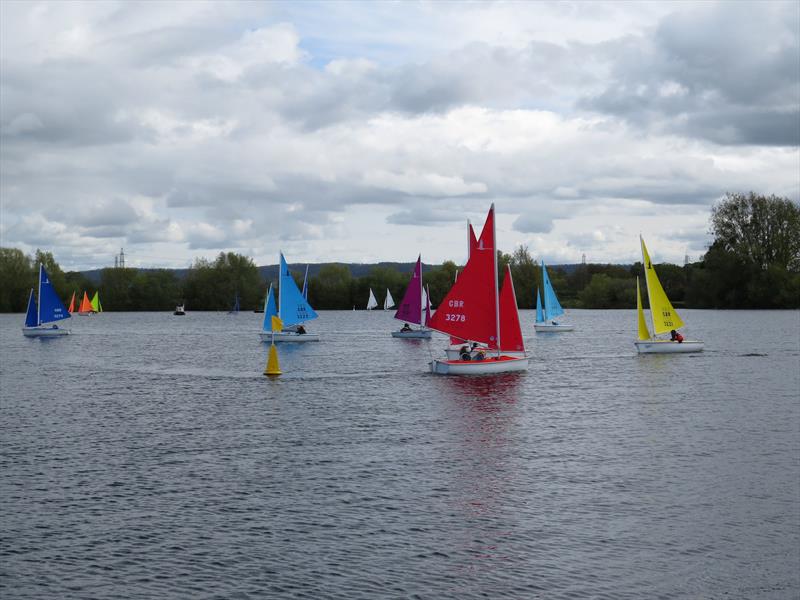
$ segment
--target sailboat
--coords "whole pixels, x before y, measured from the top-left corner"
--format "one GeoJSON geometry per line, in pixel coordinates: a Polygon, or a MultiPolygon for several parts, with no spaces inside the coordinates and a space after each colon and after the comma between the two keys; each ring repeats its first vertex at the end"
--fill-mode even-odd
{"type": "Polygon", "coordinates": [[[26,314],[25,324],[22,329],[23,335],[27,337],[52,337],[70,334],[70,330],[65,328],[59,328],[55,322],[72,317],[55,291],[42,264],[40,264],[38,288],[38,306],[34,296],[34,290],[31,288],[26,314]]]}
{"type": "Polygon", "coordinates": [[[374,294],[371,288],[369,290],[369,296],[368,301],[366,307],[367,310],[371,310],[377,307],[378,303],[374,294]]]}
{"type": "Polygon", "coordinates": [[[84,291],[80,306],[78,310],[78,314],[82,316],[88,316],[93,314],[94,312],[86,291],[84,291]]]}
{"type": "Polygon", "coordinates": [[[75,312],[75,308],[76,294],[74,290],[69,305],[68,312],[71,314],[75,312]]]}
{"type": "Polygon", "coordinates": [[[404,326],[400,331],[393,331],[391,335],[396,338],[415,338],[430,339],[433,331],[425,327],[430,319],[430,304],[429,297],[422,285],[422,264],[420,255],[414,269],[411,279],[401,302],[394,316],[398,320],[403,321],[406,325],[413,324],[420,325],[419,330],[404,326]]]}
{"type": "Polygon", "coordinates": [[[102,304],[100,303],[99,296],[99,291],[96,291],[91,301],[92,312],[97,313],[103,312],[102,304]]]}
{"type": "Polygon", "coordinates": [[[394,307],[395,305],[394,301],[392,297],[389,289],[387,287],[386,293],[385,302],[384,300],[383,310],[388,310],[394,307]]]}
{"type": "Polygon", "coordinates": [[[473,357],[467,352],[463,358],[453,359],[434,359],[430,364],[431,371],[436,374],[462,375],[469,374],[488,374],[527,370],[529,362],[528,355],[513,356],[504,351],[511,345],[516,352],[525,352],[511,272],[507,266],[502,291],[498,291],[497,260],[494,208],[492,204],[477,245],[471,251],[466,265],[430,320],[429,327],[450,336],[483,344],[488,347],[488,354],[473,357]]]}
{"type": "Polygon", "coordinates": [[[278,293],[278,306],[276,311],[274,295],[271,284],[269,289],[265,303],[263,327],[260,336],[262,341],[287,342],[319,342],[319,334],[312,334],[306,333],[303,323],[317,318],[317,314],[302,295],[289,271],[288,266],[282,253],[280,253],[280,269],[278,293]],[[283,323],[283,330],[272,333],[271,319],[276,314],[283,323]]]}
{"type": "Polygon", "coordinates": [[[230,311],[228,311],[228,314],[238,315],[240,311],[240,299],[238,295],[238,291],[237,293],[235,293],[234,303],[230,311]]]}
{"type": "Polygon", "coordinates": [[[555,318],[564,314],[564,310],[559,302],[549,277],[547,271],[544,261],[542,261],[542,282],[544,290],[544,301],[543,305],[538,287],[536,294],[536,321],[534,325],[535,332],[558,332],[573,331],[574,326],[557,322],[555,318]]]}
{"type": "Polygon", "coordinates": [[[703,351],[704,345],[703,341],[691,340],[674,341],[670,339],[658,338],[657,335],[676,331],[685,325],[673,307],[661,285],[651,261],[642,237],[640,236],[641,249],[651,317],[652,336],[647,326],[642,303],[639,281],[637,276],[637,303],[638,341],[634,342],[638,353],[690,353],[703,351]]]}

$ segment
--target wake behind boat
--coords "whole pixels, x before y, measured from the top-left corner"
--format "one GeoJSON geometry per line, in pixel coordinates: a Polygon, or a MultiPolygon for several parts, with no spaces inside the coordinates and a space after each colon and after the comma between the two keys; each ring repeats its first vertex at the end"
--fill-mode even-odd
{"type": "Polygon", "coordinates": [[[280,252],[280,264],[278,310],[271,283],[268,291],[264,311],[264,317],[260,339],[266,342],[319,342],[320,335],[307,333],[303,324],[318,317],[316,313],[298,288],[289,270],[283,254],[280,252]],[[272,332],[272,316],[278,317],[282,323],[282,330],[272,332]]]}
{"type": "Polygon", "coordinates": [[[675,353],[690,353],[703,351],[704,345],[702,341],[694,340],[684,340],[682,335],[676,331],[685,325],[673,307],[661,285],[651,261],[644,242],[640,235],[641,247],[653,334],[649,331],[644,314],[638,276],[637,280],[637,303],[638,341],[634,342],[638,353],[654,354],[675,353]],[[673,339],[657,338],[658,334],[672,333],[673,339]]]}
{"type": "Polygon", "coordinates": [[[53,337],[71,334],[69,329],[59,327],[55,322],[67,319],[71,316],[54,289],[42,264],[40,264],[38,291],[38,305],[34,297],[34,289],[30,291],[25,323],[22,329],[23,335],[27,337],[53,337]]]}

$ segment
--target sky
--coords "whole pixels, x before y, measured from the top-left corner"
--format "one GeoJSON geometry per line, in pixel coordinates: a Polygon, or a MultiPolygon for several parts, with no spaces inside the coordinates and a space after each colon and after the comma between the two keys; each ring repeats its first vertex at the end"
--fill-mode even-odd
{"type": "Polygon", "coordinates": [[[709,209],[727,193],[752,191],[800,200],[800,2],[17,2],[0,3],[0,241],[4,247],[50,250],[65,270],[109,267],[123,247],[128,266],[180,268],[227,250],[246,254],[258,264],[275,264],[281,249],[290,263],[414,261],[420,252],[426,264],[466,260],[466,219],[480,227],[491,203],[496,205],[498,246],[507,253],[525,244],[534,258],[551,263],[594,262],[631,263],[640,259],[638,236],[643,235],[654,262],[698,260],[709,246],[709,209]]]}

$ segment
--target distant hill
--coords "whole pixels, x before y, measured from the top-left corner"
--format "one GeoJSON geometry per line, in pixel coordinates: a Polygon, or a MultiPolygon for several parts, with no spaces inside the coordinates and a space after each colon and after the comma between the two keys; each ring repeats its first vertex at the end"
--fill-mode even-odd
{"type": "MultiPolygon", "coordinates": [[[[392,269],[402,273],[411,273],[416,263],[412,262],[407,263],[401,262],[381,262],[377,263],[308,263],[309,277],[317,276],[323,267],[334,264],[344,265],[349,269],[353,278],[359,278],[368,274],[371,269],[378,267],[392,269]]],[[[265,280],[278,280],[278,264],[257,267],[260,275],[265,280]]],[[[96,284],[100,283],[102,269],[94,269],[80,272],[91,281],[96,284]]],[[[564,264],[562,265],[548,265],[548,270],[555,270],[559,269],[570,275],[580,264],[564,264]]],[[[184,279],[189,271],[188,267],[178,269],[163,269],[174,273],[178,279],[184,279]]],[[[290,270],[297,272],[304,272],[306,265],[302,263],[289,264],[290,270]]],[[[432,265],[423,263],[423,270],[442,265],[432,265]]],[[[154,271],[159,269],[140,268],[144,271],[154,271]]]]}

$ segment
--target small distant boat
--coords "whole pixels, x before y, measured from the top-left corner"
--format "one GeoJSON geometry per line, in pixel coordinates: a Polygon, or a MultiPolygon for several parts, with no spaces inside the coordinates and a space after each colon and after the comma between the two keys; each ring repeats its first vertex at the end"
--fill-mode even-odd
{"type": "Polygon", "coordinates": [[[238,315],[240,311],[240,299],[237,292],[234,299],[234,303],[230,311],[229,310],[227,314],[238,315]]]}
{"type": "Polygon", "coordinates": [[[430,339],[432,335],[432,330],[426,327],[431,315],[429,297],[422,285],[422,267],[420,254],[411,279],[398,309],[393,317],[405,323],[404,327],[398,331],[393,331],[391,335],[395,338],[405,338],[430,339]],[[410,324],[420,325],[419,329],[412,328],[410,324]]]}
{"type": "Polygon", "coordinates": [[[392,297],[389,289],[387,287],[386,293],[385,302],[384,300],[383,310],[388,310],[394,307],[395,305],[394,301],[392,297]]]}
{"type": "Polygon", "coordinates": [[[92,312],[100,314],[99,313],[103,312],[102,304],[100,303],[99,296],[99,291],[96,291],[91,301],[92,312]]]}
{"type": "Polygon", "coordinates": [[[38,306],[34,296],[34,290],[31,288],[26,314],[25,324],[22,329],[23,335],[27,337],[53,337],[71,334],[69,329],[59,327],[56,322],[70,318],[71,315],[55,291],[42,264],[40,264],[38,291],[38,306]]]}
{"type": "Polygon", "coordinates": [[[280,269],[278,295],[278,304],[281,310],[277,310],[273,289],[271,283],[269,288],[265,302],[262,330],[259,335],[262,341],[269,342],[318,342],[320,338],[319,334],[307,333],[303,323],[318,318],[317,314],[302,295],[289,271],[284,256],[280,252],[280,269]],[[275,332],[272,331],[272,316],[279,317],[283,325],[283,330],[275,332]]]}
{"type": "Polygon", "coordinates": [[[186,314],[185,311],[184,304],[181,304],[177,305],[173,314],[177,316],[183,316],[186,314]]]}
{"type": "Polygon", "coordinates": [[[536,321],[534,325],[535,332],[560,332],[573,331],[574,325],[560,323],[554,319],[564,314],[564,310],[559,302],[547,272],[544,262],[542,260],[542,281],[544,289],[544,306],[542,303],[538,287],[536,294],[536,321]]]}
{"type": "Polygon", "coordinates": [[[638,353],[690,353],[704,351],[704,342],[695,340],[685,340],[680,336],[681,341],[660,338],[656,335],[675,332],[685,325],[673,307],[661,285],[651,261],[644,242],[640,235],[641,249],[642,253],[645,279],[647,287],[653,334],[649,331],[644,314],[638,276],[637,280],[637,303],[638,341],[634,342],[638,353]]]}
{"type": "Polygon", "coordinates": [[[366,306],[366,310],[371,310],[377,307],[378,303],[374,294],[371,288],[369,290],[369,296],[368,301],[366,306]]]}
{"type": "Polygon", "coordinates": [[[75,308],[76,294],[74,290],[69,305],[68,312],[71,314],[75,312],[75,308]]]}
{"type": "Polygon", "coordinates": [[[434,359],[430,364],[431,373],[447,375],[481,375],[528,370],[529,358],[525,353],[511,271],[507,266],[502,291],[498,290],[498,282],[494,206],[492,205],[476,246],[470,250],[470,255],[466,265],[430,320],[429,325],[432,329],[461,340],[470,340],[484,345],[489,349],[475,357],[465,352],[463,357],[456,359],[434,359]],[[523,354],[519,356],[508,354],[507,349],[523,354]]]}
{"type": "Polygon", "coordinates": [[[88,316],[94,314],[91,302],[86,291],[84,291],[80,306],[78,310],[78,314],[82,316],[88,316]]]}

